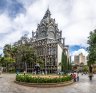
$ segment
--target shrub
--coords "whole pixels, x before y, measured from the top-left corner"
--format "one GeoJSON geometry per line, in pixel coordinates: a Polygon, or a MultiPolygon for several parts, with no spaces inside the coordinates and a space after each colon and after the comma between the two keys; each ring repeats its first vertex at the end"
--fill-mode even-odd
{"type": "Polygon", "coordinates": [[[67,81],[70,81],[72,78],[69,76],[60,77],[56,78],[58,77],[54,78],[45,78],[37,77],[33,77],[30,75],[16,75],[16,81],[22,82],[35,83],[59,83],[67,81]]]}

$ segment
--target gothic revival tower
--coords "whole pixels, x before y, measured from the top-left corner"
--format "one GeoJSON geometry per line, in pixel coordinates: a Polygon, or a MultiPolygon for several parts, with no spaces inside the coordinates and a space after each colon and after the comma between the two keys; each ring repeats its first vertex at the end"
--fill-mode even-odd
{"type": "Polygon", "coordinates": [[[35,32],[32,32],[32,45],[35,49],[37,54],[38,54],[38,57],[42,59],[44,62],[44,68],[42,68],[43,71],[47,71],[49,73],[53,73],[57,71],[58,71],[59,64],[61,61],[62,52],[65,46],[64,38],[62,38],[62,30],[61,32],[58,28],[58,24],[55,23],[55,19],[51,18],[51,14],[49,10],[48,8],[43,18],[40,23],[40,25],[39,23],[35,32]]]}

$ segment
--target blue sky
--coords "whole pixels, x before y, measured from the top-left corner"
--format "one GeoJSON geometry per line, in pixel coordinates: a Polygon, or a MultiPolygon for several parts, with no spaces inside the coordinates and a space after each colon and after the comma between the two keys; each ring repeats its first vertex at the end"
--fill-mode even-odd
{"type": "Polygon", "coordinates": [[[25,8],[24,8],[22,3],[20,3],[16,0],[1,0],[0,3],[0,14],[5,13],[11,18],[15,17],[20,13],[24,13],[25,12],[25,8]]]}
{"type": "Polygon", "coordinates": [[[50,12],[51,10],[52,17],[56,19],[56,23],[58,23],[58,27],[61,31],[62,29],[63,35],[61,36],[65,37],[65,41],[66,45],[69,45],[70,50],[70,54],[73,55],[77,54],[81,52],[82,52],[86,55],[87,54],[86,49],[87,46],[88,48],[87,41],[90,31],[94,30],[96,27],[96,1],[94,0],[55,0],[0,0],[0,55],[2,52],[3,46],[6,44],[12,44],[16,41],[20,39],[20,37],[26,33],[29,33],[29,37],[31,37],[31,32],[32,30],[35,31],[37,27],[37,24],[41,22],[40,21],[44,15],[49,5],[50,12]]]}

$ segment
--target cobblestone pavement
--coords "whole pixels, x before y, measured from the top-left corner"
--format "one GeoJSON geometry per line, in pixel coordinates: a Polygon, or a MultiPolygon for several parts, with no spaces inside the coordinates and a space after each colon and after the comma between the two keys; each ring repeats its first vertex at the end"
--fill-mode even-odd
{"type": "Polygon", "coordinates": [[[81,76],[80,74],[80,81],[70,85],[62,87],[50,88],[41,88],[31,87],[23,86],[16,84],[13,82],[15,78],[15,74],[4,74],[0,75],[0,93],[96,93],[96,76],[95,74],[92,81],[89,81],[88,75],[83,75],[81,76]]]}

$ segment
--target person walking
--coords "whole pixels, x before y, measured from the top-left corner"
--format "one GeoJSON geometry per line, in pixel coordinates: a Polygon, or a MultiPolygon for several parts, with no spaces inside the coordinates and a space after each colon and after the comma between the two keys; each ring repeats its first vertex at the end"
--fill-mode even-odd
{"type": "Polygon", "coordinates": [[[72,75],[74,82],[76,82],[76,74],[74,72],[72,75]]]}
{"type": "Polygon", "coordinates": [[[77,72],[77,81],[79,81],[79,74],[77,72]]]}
{"type": "Polygon", "coordinates": [[[26,71],[24,69],[24,75],[26,75],[26,71]]]}
{"type": "Polygon", "coordinates": [[[92,81],[93,74],[91,73],[89,73],[89,80],[92,81]]]}
{"type": "Polygon", "coordinates": [[[92,65],[90,65],[89,68],[89,80],[92,81],[93,74],[92,69],[92,65]]]}

